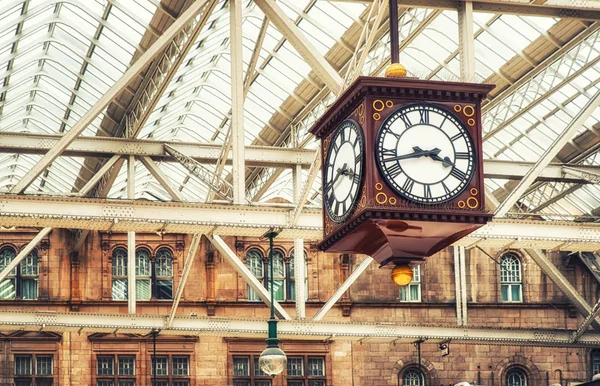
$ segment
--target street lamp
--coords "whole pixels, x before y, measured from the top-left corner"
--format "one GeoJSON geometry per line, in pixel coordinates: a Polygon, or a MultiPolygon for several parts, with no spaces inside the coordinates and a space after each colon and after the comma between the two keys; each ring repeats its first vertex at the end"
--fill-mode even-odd
{"type": "Polygon", "coordinates": [[[283,372],[287,365],[287,357],[284,351],[279,348],[278,345],[280,341],[277,337],[277,319],[275,319],[274,310],[274,296],[273,273],[273,239],[277,236],[279,232],[271,230],[265,235],[269,240],[270,245],[269,254],[270,278],[269,276],[271,300],[270,309],[271,313],[268,322],[268,338],[266,339],[267,347],[261,354],[259,358],[259,366],[264,373],[274,377],[283,372]]]}

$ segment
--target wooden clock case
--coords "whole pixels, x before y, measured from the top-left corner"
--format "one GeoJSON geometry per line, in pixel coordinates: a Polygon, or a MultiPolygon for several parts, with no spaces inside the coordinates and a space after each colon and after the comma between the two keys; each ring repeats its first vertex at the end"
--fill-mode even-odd
{"type": "Polygon", "coordinates": [[[482,148],[481,101],[494,86],[485,84],[476,84],[422,80],[410,78],[359,77],[337,100],[312,127],[311,133],[321,140],[322,161],[326,159],[331,136],[340,123],[346,119],[351,119],[357,122],[363,131],[365,143],[365,162],[363,182],[353,214],[344,223],[334,223],[323,210],[324,236],[318,248],[330,252],[357,253],[370,255],[382,265],[390,263],[416,265],[429,256],[439,251],[484,225],[492,216],[485,208],[482,148]],[[474,174],[469,184],[458,196],[447,202],[438,204],[423,204],[412,202],[395,193],[387,184],[378,169],[375,152],[375,142],[378,131],[388,116],[403,106],[416,103],[430,103],[451,111],[465,126],[471,135],[476,155],[474,174]]]}

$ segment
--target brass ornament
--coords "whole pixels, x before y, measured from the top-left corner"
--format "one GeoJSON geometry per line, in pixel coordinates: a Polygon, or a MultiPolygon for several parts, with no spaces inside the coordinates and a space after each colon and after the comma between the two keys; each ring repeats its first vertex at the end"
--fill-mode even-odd
{"type": "Polygon", "coordinates": [[[383,101],[381,100],[375,100],[372,105],[373,105],[373,109],[378,112],[382,111],[385,107],[385,105],[383,101]],[[379,106],[381,107],[378,107],[379,106]]]}
{"type": "Polygon", "coordinates": [[[455,105],[454,106],[454,111],[458,113],[459,112],[461,112],[462,108],[463,107],[457,104],[455,105]]]}
{"type": "Polygon", "coordinates": [[[394,106],[394,104],[391,100],[387,100],[385,104],[387,108],[390,108],[394,106]]]}
{"type": "Polygon", "coordinates": [[[457,205],[460,209],[461,209],[465,208],[466,204],[463,200],[462,200],[458,202],[457,205]]]}
{"type": "Polygon", "coordinates": [[[466,117],[471,117],[475,114],[475,110],[472,106],[468,105],[463,108],[463,112],[466,117]]]}
{"type": "Polygon", "coordinates": [[[374,113],[373,115],[373,119],[377,121],[378,121],[382,118],[381,117],[379,113],[374,113]]]}
{"type": "Polygon", "coordinates": [[[475,124],[475,120],[473,118],[469,118],[467,121],[467,124],[470,126],[474,126],[475,124]]]}
{"type": "Polygon", "coordinates": [[[479,205],[479,201],[474,197],[469,197],[466,202],[466,203],[469,208],[474,209],[478,207],[479,205]]]}
{"type": "Polygon", "coordinates": [[[383,185],[382,184],[378,182],[378,183],[375,184],[375,189],[379,191],[381,191],[383,187],[383,185]]]}
{"type": "Polygon", "coordinates": [[[381,205],[385,204],[387,202],[388,198],[386,194],[382,192],[378,192],[375,198],[377,203],[381,205]]]}

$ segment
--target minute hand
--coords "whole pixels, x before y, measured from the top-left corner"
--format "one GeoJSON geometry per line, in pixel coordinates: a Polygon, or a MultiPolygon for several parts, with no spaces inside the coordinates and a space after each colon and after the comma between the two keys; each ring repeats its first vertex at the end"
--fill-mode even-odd
{"type": "Polygon", "coordinates": [[[419,158],[424,156],[428,156],[435,155],[437,151],[433,150],[431,151],[416,151],[412,153],[398,156],[394,157],[386,158],[385,161],[392,161],[408,159],[413,158],[419,158]]]}

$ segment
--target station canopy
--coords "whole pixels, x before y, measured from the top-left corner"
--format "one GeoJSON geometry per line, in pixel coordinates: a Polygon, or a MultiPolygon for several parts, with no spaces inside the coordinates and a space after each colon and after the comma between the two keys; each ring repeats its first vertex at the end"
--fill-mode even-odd
{"type": "MultiPolygon", "coordinates": [[[[69,131],[194,1],[171,0],[1,0],[0,5],[0,132],[62,135],[69,131]]],[[[578,1],[582,13],[563,13],[509,12],[475,8],[473,23],[476,82],[496,84],[483,106],[484,160],[536,162],[600,89],[600,22],[586,15],[600,15],[599,3],[578,1]]],[[[230,13],[228,1],[208,1],[174,43],[147,65],[82,132],[82,136],[126,137],[161,141],[229,145],[231,107],[230,13]],[[154,99],[142,120],[138,105],[154,99]]],[[[245,82],[244,129],[246,145],[316,149],[319,142],[307,132],[341,91],[330,89],[254,1],[242,2],[243,65],[245,82]]],[[[354,78],[365,40],[373,34],[360,75],[381,76],[390,60],[388,1],[279,0],[275,2],[316,50],[311,54],[325,58],[348,86],[354,78]]],[[[400,60],[412,77],[446,81],[460,81],[458,10],[430,5],[446,2],[420,1],[412,8],[409,1],[399,1],[400,60]]],[[[509,212],[507,216],[594,221],[600,214],[600,184],[575,181],[536,180],[509,212]]],[[[84,156],[60,156],[24,190],[24,194],[65,196],[79,191],[109,158],[84,156]]],[[[293,168],[246,167],[246,191],[248,202],[293,202],[293,168]]],[[[574,167],[585,165],[600,166],[600,109],[596,109],[552,161],[574,167]]],[[[156,163],[187,202],[207,202],[216,199],[205,184],[180,163],[162,159],[156,163]]],[[[0,192],[8,193],[41,158],[42,154],[0,152],[0,192]]],[[[171,197],[142,162],[136,161],[135,195],[138,199],[170,201],[171,197]]],[[[488,193],[501,203],[519,181],[486,177],[488,193]]],[[[115,199],[127,199],[127,167],[121,167],[106,196],[115,199]]],[[[227,182],[232,180],[230,164],[208,163],[203,166],[227,182]]],[[[321,207],[320,180],[318,175],[308,196],[308,206],[321,207]]],[[[559,9],[562,2],[551,0],[539,5],[540,9],[559,9]]],[[[497,2],[486,0],[482,4],[525,4],[529,1],[497,2]]],[[[310,170],[303,168],[304,180],[310,170]]]]}

